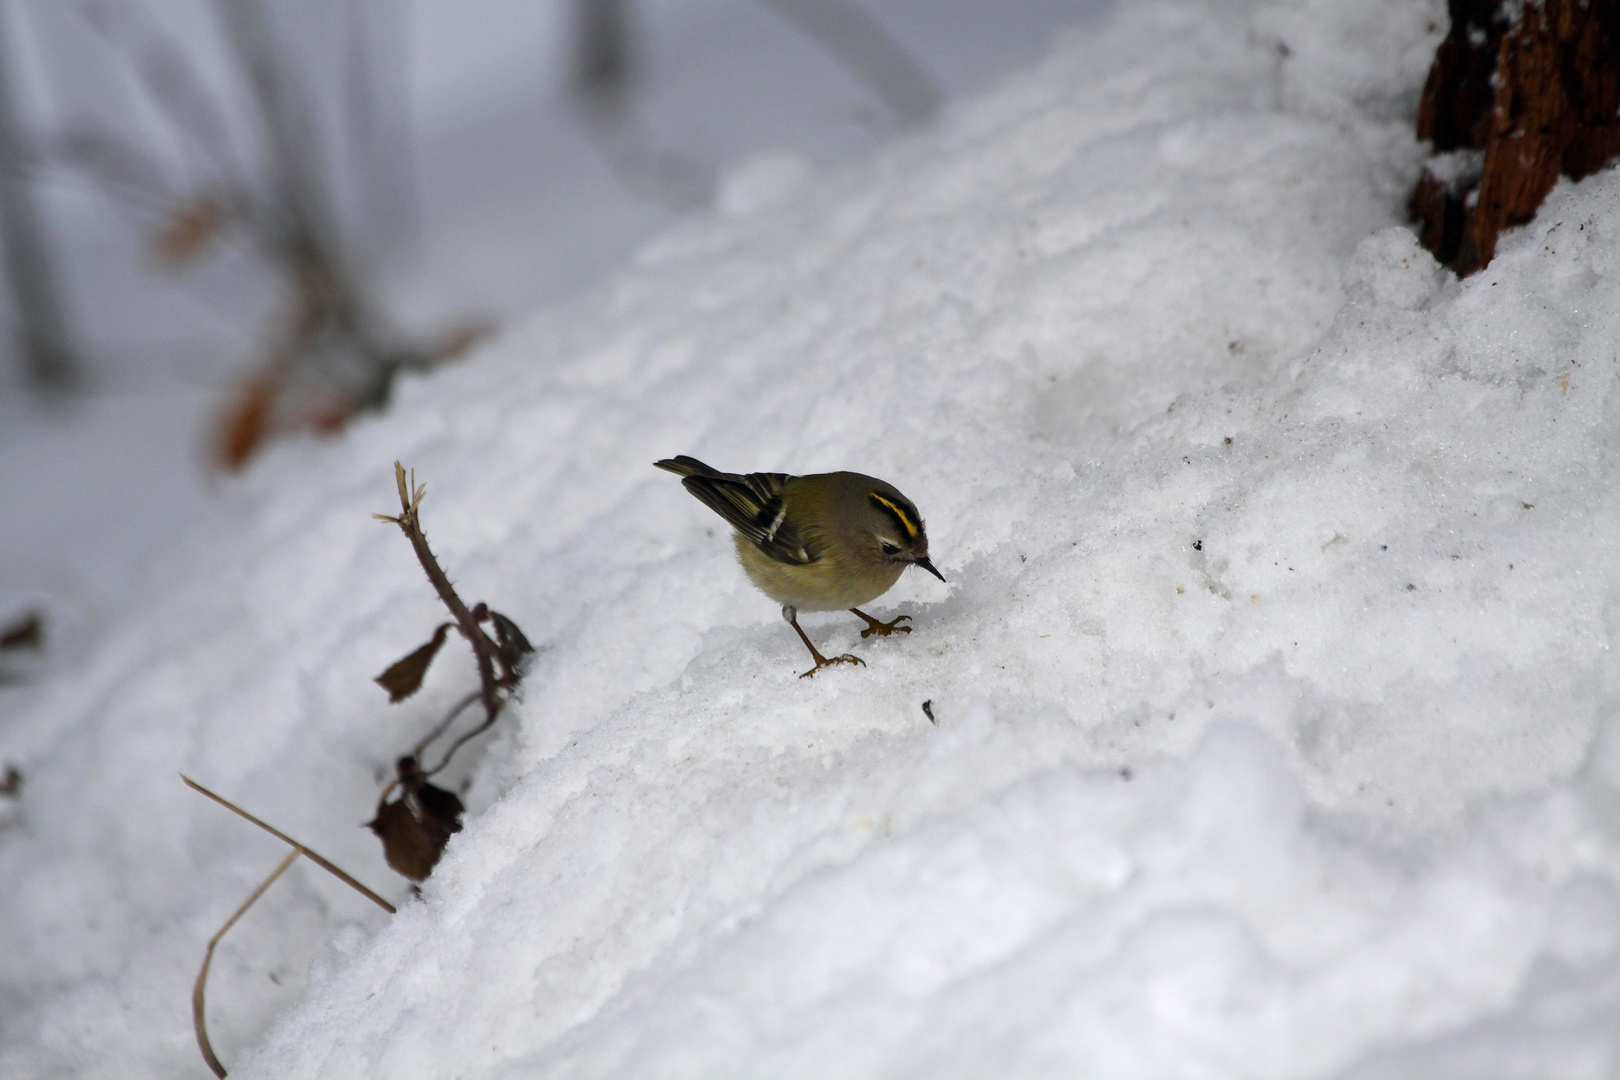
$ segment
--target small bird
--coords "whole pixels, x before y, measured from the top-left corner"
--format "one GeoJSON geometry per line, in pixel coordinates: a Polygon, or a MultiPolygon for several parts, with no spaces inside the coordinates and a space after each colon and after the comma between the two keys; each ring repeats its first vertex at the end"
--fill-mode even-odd
{"type": "Polygon", "coordinates": [[[886,624],[858,609],[891,589],[907,566],[916,565],[945,581],[930,561],[924,524],[914,505],[891,484],[859,473],[839,472],[798,476],[776,473],[726,474],[685,455],[656,462],[654,466],[682,477],[685,488],[732,525],[738,558],[754,586],[783,605],[782,613],[814,657],[815,667],[799,676],[807,677],[832,664],[865,662],[850,653],[828,659],[817,650],[797,622],[797,612],[848,609],[867,623],[861,637],[912,631],[897,624],[911,617],[902,615],[886,624]]]}

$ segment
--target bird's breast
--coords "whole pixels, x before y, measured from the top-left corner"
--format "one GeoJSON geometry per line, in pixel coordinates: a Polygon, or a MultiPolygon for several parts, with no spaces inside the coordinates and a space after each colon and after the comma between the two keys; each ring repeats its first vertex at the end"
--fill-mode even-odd
{"type": "Polygon", "coordinates": [[[829,557],[802,565],[783,564],[767,555],[739,534],[735,538],[738,558],[752,583],[774,601],[805,611],[823,611],[842,610],[871,602],[890,589],[904,570],[904,564],[883,562],[869,569],[848,565],[829,557]]]}

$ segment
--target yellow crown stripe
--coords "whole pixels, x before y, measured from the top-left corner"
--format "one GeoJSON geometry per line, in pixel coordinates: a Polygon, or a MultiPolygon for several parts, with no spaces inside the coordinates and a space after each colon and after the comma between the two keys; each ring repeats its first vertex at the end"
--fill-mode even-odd
{"type": "Polygon", "coordinates": [[[914,538],[918,536],[919,530],[904,510],[895,503],[881,495],[874,492],[870,496],[882,504],[895,514],[907,532],[909,538],[914,538]]]}

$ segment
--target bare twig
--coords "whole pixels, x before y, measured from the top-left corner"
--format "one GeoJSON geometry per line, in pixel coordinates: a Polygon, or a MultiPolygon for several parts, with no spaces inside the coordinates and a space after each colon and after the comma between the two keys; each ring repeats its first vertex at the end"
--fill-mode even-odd
{"type": "Polygon", "coordinates": [[[483,632],[474,614],[460,598],[430,548],[419,522],[419,508],[425,495],[425,485],[416,486],[413,472],[407,482],[407,470],[396,460],[395,465],[396,479],[402,510],[398,517],[374,513],[373,518],[397,524],[409,540],[430,582],[457,623],[458,628],[471,645],[476,657],[480,678],[480,693],[487,717],[481,731],[494,721],[504,703],[499,693],[501,683],[494,671],[497,649],[494,642],[483,632]]]}
{"type": "Polygon", "coordinates": [[[206,1030],[205,1005],[206,983],[215,949],[222,938],[245,913],[296,860],[303,851],[295,846],[271,873],[236,910],[208,942],[203,962],[194,985],[192,1003],[194,1027],[200,1050],[212,1071],[222,1080],[227,1076],[227,1071],[213,1050],[206,1030]]]}
{"type": "Polygon", "coordinates": [[[424,777],[431,777],[437,774],[447,767],[454,755],[462,745],[486,731],[494,722],[497,717],[491,716],[482,723],[458,737],[445,752],[438,763],[432,768],[424,772],[424,777]]]}
{"type": "Polygon", "coordinates": [[[397,911],[394,906],[321,855],[271,826],[233,803],[182,774],[181,778],[188,786],[237,814],[296,849],[300,853],[362,894],[391,914],[397,911]]]}
{"type": "Polygon", "coordinates": [[[397,777],[381,791],[376,817],[367,825],[381,839],[389,866],[414,881],[424,881],[432,872],[451,836],[460,831],[465,806],[456,794],[429,783],[430,778],[446,768],[462,745],[491,728],[520,684],[532,646],[514,622],[480,602],[470,607],[461,599],[428,544],[419,519],[426,489],[396,460],[395,475],[401,511],[396,515],[376,514],[372,517],[401,527],[428,578],[455,621],[438,627],[429,641],[389,667],[377,680],[395,703],[415,693],[441,645],[448,626],[455,625],[474,651],[480,678],[479,688],[458,701],[410,753],[396,762],[397,777]],[[454,740],[431,769],[424,771],[420,763],[427,748],[446,734],[461,713],[480,700],[484,705],[484,720],[454,740]],[[493,638],[481,627],[485,622],[493,626],[493,638]],[[388,801],[397,788],[402,792],[396,801],[388,801]]]}
{"type": "MultiPolygon", "coordinates": [[[[416,745],[412,752],[413,756],[420,759],[425,750],[444,733],[465,709],[481,698],[482,694],[481,689],[469,694],[456,704],[438,725],[416,745]]],[[[430,776],[439,770],[435,769],[426,774],[430,776]]]]}

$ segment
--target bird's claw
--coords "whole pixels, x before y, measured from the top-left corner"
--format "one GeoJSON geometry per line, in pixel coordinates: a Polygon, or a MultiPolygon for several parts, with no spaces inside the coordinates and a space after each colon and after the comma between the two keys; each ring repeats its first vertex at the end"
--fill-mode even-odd
{"type": "Polygon", "coordinates": [[[895,632],[911,633],[912,627],[898,625],[903,619],[908,621],[912,618],[908,615],[900,615],[887,623],[868,617],[868,627],[861,631],[861,638],[864,639],[875,634],[886,637],[895,632]]]}
{"type": "Polygon", "coordinates": [[[830,658],[821,656],[817,654],[815,667],[808,671],[800,674],[800,678],[812,677],[820,670],[825,667],[829,667],[842,663],[851,663],[865,666],[864,660],[852,654],[845,654],[830,658]]]}

